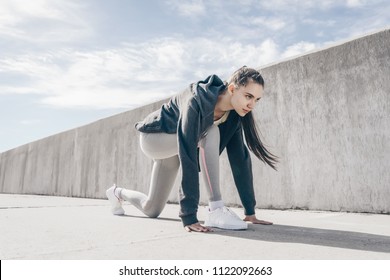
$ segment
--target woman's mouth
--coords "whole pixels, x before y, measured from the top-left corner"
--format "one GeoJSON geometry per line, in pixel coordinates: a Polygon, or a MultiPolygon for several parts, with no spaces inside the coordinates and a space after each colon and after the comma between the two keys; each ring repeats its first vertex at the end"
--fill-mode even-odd
{"type": "Polygon", "coordinates": [[[246,114],[250,112],[249,110],[243,109],[244,113],[246,114]]]}

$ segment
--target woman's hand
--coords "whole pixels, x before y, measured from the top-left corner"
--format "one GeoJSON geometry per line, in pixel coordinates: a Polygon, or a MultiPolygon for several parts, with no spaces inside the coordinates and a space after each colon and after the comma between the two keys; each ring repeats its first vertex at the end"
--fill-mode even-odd
{"type": "Polygon", "coordinates": [[[195,231],[196,232],[208,232],[213,231],[210,228],[203,226],[198,222],[198,223],[193,224],[186,226],[185,225],[185,229],[189,232],[195,231]]]}
{"type": "Polygon", "coordinates": [[[262,220],[259,220],[257,219],[255,214],[247,216],[244,219],[244,221],[250,222],[254,224],[271,225],[274,223],[262,220]]]}

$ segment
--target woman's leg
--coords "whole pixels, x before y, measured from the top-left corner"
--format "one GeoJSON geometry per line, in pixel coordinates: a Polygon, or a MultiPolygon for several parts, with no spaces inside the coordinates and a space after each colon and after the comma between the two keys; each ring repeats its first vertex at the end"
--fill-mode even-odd
{"type": "Polygon", "coordinates": [[[166,159],[156,159],[154,160],[148,196],[140,192],[124,189],[122,189],[120,197],[132,204],[146,215],[153,218],[159,216],[165,206],[177,175],[179,167],[179,160],[177,155],[166,159]]]}
{"type": "Polygon", "coordinates": [[[206,188],[208,194],[210,210],[212,211],[216,209],[224,206],[221,195],[220,188],[219,163],[219,153],[220,135],[218,126],[214,125],[207,130],[207,135],[200,140],[199,145],[199,160],[203,178],[206,188]]]}
{"type": "MultiPolygon", "coordinates": [[[[149,157],[154,160],[148,195],[141,192],[116,188],[117,196],[122,199],[126,200],[132,204],[146,215],[153,218],[158,216],[162,212],[175,181],[179,168],[180,164],[178,156],[177,139],[175,134],[167,134],[163,133],[153,134],[149,134],[141,133],[140,140],[141,150],[149,157]]],[[[124,213],[124,211],[119,211],[119,215],[122,212],[124,213]]]]}
{"type": "Polygon", "coordinates": [[[209,211],[205,223],[206,226],[222,228],[223,229],[247,229],[247,224],[243,221],[231,210],[225,207],[221,197],[219,177],[219,153],[220,135],[218,126],[214,125],[207,130],[207,134],[199,143],[200,152],[199,157],[200,164],[203,177],[209,197],[209,211]]]}

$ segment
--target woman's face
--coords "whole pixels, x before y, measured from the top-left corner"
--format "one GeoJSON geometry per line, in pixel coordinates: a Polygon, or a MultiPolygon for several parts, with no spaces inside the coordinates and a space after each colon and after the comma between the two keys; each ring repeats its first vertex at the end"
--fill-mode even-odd
{"type": "Polygon", "coordinates": [[[263,94],[263,86],[251,81],[245,86],[241,86],[237,88],[233,85],[229,85],[230,94],[232,95],[231,100],[231,104],[236,112],[242,117],[243,117],[248,113],[253,110],[257,102],[262,98],[263,94]]]}

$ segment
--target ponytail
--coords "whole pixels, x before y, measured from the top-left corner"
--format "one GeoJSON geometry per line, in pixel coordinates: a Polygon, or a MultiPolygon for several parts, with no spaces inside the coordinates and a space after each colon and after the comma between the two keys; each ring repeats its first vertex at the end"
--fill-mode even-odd
{"type": "Polygon", "coordinates": [[[275,170],[277,170],[275,164],[278,162],[278,158],[267,150],[264,146],[259,136],[253,116],[252,112],[250,112],[241,118],[241,122],[245,137],[246,142],[249,149],[252,152],[262,161],[267,164],[275,170]]]}

